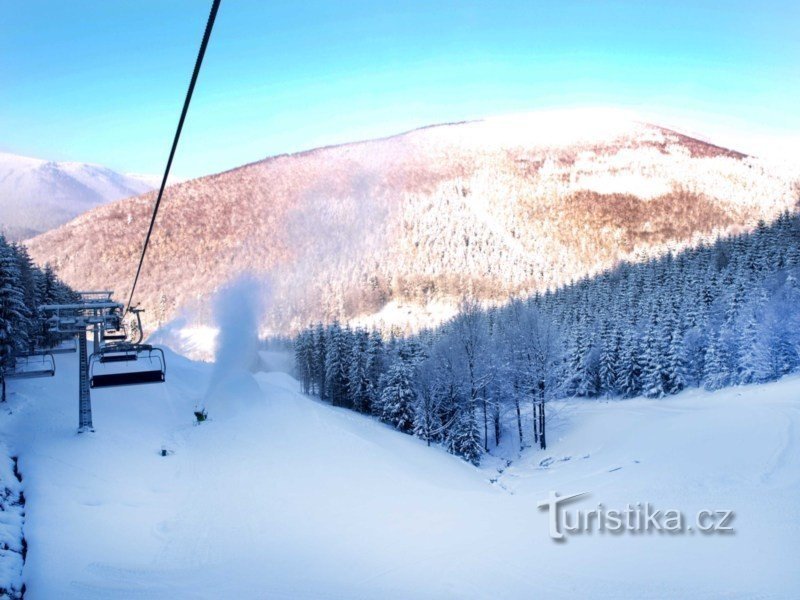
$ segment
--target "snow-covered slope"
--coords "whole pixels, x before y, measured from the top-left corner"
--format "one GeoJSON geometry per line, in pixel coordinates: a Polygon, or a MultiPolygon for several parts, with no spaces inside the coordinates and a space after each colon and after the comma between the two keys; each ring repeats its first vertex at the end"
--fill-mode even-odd
{"type": "MultiPolygon", "coordinates": [[[[75,357],[59,355],[56,379],[13,383],[9,409],[0,424],[19,460],[27,500],[25,530],[29,548],[24,573],[28,600],[48,598],[660,598],[665,597],[788,598],[800,595],[800,572],[796,567],[800,529],[795,513],[800,486],[800,378],[712,393],[693,391],[667,399],[552,404],[552,442],[547,452],[529,451],[499,473],[490,459],[481,470],[359,414],[327,406],[297,393],[298,383],[284,373],[255,374],[256,397],[232,410],[223,409],[224,393],[208,401],[211,420],[194,427],[192,411],[214,368],[169,354],[168,383],[92,393],[96,434],[78,436],[75,357]],[[547,515],[536,508],[552,489],[562,494],[591,492],[577,507],[625,507],[626,503],[646,502],[694,515],[700,509],[734,509],[735,535],[573,535],[563,544],[548,538],[547,515]],[[173,454],[160,456],[162,446],[173,454]]],[[[231,397],[247,387],[247,376],[225,392],[231,397]]]]}
{"type": "Polygon", "coordinates": [[[151,190],[154,186],[142,177],[121,174],[99,165],[71,162],[52,162],[0,152],[0,232],[12,239],[22,239],[36,235],[58,226],[86,211],[107,202],[140,194],[151,190]]]}

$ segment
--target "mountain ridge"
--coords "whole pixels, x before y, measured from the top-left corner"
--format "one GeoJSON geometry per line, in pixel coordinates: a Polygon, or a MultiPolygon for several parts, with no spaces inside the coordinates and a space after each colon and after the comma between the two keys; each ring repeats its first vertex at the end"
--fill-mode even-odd
{"type": "MultiPolygon", "coordinates": [[[[171,186],[164,199],[137,297],[151,309],[151,326],[187,310],[195,321],[208,322],[209,297],[228,281],[244,273],[272,279],[266,327],[273,331],[294,331],[313,320],[341,320],[404,328],[434,325],[449,314],[464,294],[491,303],[556,287],[607,268],[622,260],[639,260],[754,226],[794,207],[793,174],[774,171],[751,156],[690,137],[667,128],[609,114],[572,113],[516,116],[429,126],[391,136],[283,154],[171,186]]],[[[126,295],[152,208],[153,193],[102,206],[30,242],[31,255],[40,262],[52,262],[66,282],[80,286],[109,286],[126,295]],[[89,248],[77,241],[93,235],[100,246],[89,248]]]]}
{"type": "Polygon", "coordinates": [[[52,161],[8,153],[0,151],[0,231],[14,241],[34,236],[65,223],[83,212],[110,201],[141,194],[154,188],[140,176],[120,173],[99,164],[70,161],[52,161]]]}

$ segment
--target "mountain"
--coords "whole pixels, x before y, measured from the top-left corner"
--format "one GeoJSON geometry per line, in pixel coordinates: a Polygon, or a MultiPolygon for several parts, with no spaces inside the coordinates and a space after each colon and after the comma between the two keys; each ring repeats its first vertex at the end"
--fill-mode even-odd
{"type": "Polygon", "coordinates": [[[53,162],[4,153],[0,153],[0,232],[10,239],[17,240],[33,236],[63,224],[82,213],[110,201],[137,195],[151,190],[155,187],[140,176],[124,175],[98,165],[73,162],[53,162]]]}
{"type": "MultiPolygon", "coordinates": [[[[273,157],[229,171],[176,184],[166,193],[137,294],[153,326],[182,310],[194,321],[207,321],[211,293],[239,274],[248,273],[271,280],[263,324],[273,331],[295,331],[310,321],[338,319],[410,328],[432,325],[454,313],[458,300],[467,294],[489,304],[551,288],[603,270],[624,259],[639,260],[751,227],[795,206],[794,175],[735,151],[614,112],[564,111],[433,126],[392,137],[273,157]]],[[[123,299],[129,290],[154,201],[153,192],[96,208],[65,225],[30,241],[30,253],[39,262],[51,262],[66,282],[81,288],[110,287],[123,299]]]]}

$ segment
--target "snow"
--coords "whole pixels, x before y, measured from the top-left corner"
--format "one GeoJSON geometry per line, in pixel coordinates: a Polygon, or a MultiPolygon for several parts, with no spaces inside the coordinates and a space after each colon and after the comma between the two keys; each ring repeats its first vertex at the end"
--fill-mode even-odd
{"type": "Polygon", "coordinates": [[[178,353],[196,360],[211,361],[214,357],[214,353],[219,333],[219,328],[209,325],[189,324],[185,317],[178,317],[161,327],[148,337],[148,342],[166,346],[178,353]]]}
{"type": "Polygon", "coordinates": [[[62,224],[85,211],[107,202],[144,193],[154,188],[145,179],[121,174],[100,165],[74,162],[53,162],[0,152],[0,228],[14,240],[32,236],[62,224]]]}
{"type": "Polygon", "coordinates": [[[479,469],[360,414],[330,406],[300,394],[298,382],[282,372],[241,372],[220,381],[208,403],[209,421],[196,425],[192,414],[212,378],[214,365],[194,362],[167,351],[167,383],[92,391],[95,433],[78,435],[76,355],[58,355],[55,378],[10,382],[9,414],[0,419],[0,432],[19,461],[26,499],[25,533],[29,547],[24,572],[28,600],[44,598],[498,598],[799,597],[800,574],[796,567],[800,528],[796,513],[800,488],[800,376],[765,385],[731,388],[712,393],[695,390],[662,400],[552,402],[549,450],[527,450],[509,465],[491,457],[479,469]],[[552,490],[564,494],[590,492],[585,508],[643,502],[692,514],[701,509],[733,509],[735,535],[575,535],[558,544],[548,537],[547,516],[536,505],[552,490]]]}
{"type": "Polygon", "coordinates": [[[423,305],[416,303],[392,300],[384,305],[380,311],[370,314],[359,315],[348,322],[353,326],[371,329],[375,328],[389,331],[391,324],[404,323],[414,324],[408,329],[419,330],[428,327],[433,327],[455,316],[458,311],[457,301],[432,300],[423,305]]]}
{"type": "Polygon", "coordinates": [[[649,130],[638,118],[635,112],[621,109],[598,107],[586,107],[584,108],[556,109],[509,115],[501,115],[469,123],[470,135],[483,146],[511,146],[536,140],[540,144],[556,146],[568,146],[573,144],[613,139],[620,135],[633,132],[646,137],[660,134],[649,130]]]}
{"type": "Polygon", "coordinates": [[[2,591],[18,593],[22,590],[23,549],[22,544],[23,508],[20,502],[21,486],[15,475],[13,461],[10,457],[6,446],[0,441],[0,598],[7,598],[2,591]]]}

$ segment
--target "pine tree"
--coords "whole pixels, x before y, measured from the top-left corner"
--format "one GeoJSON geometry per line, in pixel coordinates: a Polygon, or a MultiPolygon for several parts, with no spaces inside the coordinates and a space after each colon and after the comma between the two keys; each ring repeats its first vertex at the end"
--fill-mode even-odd
{"type": "Polygon", "coordinates": [[[659,335],[659,328],[652,321],[644,335],[642,347],[643,347],[642,390],[645,396],[653,398],[659,398],[666,394],[666,379],[663,365],[664,355],[661,350],[663,342],[659,335]]]}
{"type": "Polygon", "coordinates": [[[730,384],[731,378],[731,374],[727,362],[727,355],[721,333],[717,332],[712,336],[708,346],[705,358],[705,366],[703,376],[703,384],[706,389],[713,390],[722,388],[730,384]]]}
{"type": "Polygon", "coordinates": [[[27,351],[29,344],[28,333],[30,329],[30,324],[28,318],[29,311],[25,304],[25,294],[22,284],[18,261],[12,247],[0,235],[0,364],[7,365],[11,363],[15,355],[27,351]]]}
{"type": "Polygon", "coordinates": [[[451,431],[447,439],[447,447],[451,453],[460,457],[476,466],[480,464],[481,458],[484,450],[481,440],[480,431],[473,404],[469,403],[461,407],[451,431]]]}
{"type": "Polygon", "coordinates": [[[611,329],[610,323],[606,322],[603,326],[601,334],[601,347],[599,361],[599,377],[600,391],[605,394],[610,395],[614,395],[617,391],[617,356],[619,349],[619,343],[617,335],[611,329]]]}
{"type": "Polygon", "coordinates": [[[24,245],[12,244],[11,249],[17,264],[19,286],[23,294],[24,315],[22,320],[18,325],[17,335],[24,349],[30,351],[34,350],[36,340],[39,336],[39,322],[38,313],[39,299],[37,295],[37,270],[24,245]]]}
{"type": "Polygon", "coordinates": [[[314,337],[314,355],[312,375],[316,380],[317,393],[322,400],[327,399],[326,378],[327,346],[328,346],[326,332],[322,323],[318,323],[315,328],[314,337]]]}
{"type": "MultiPolygon", "coordinates": [[[[778,291],[770,314],[773,325],[772,329],[773,371],[775,378],[784,375],[800,367],[800,270],[794,269],[788,273],[784,282],[778,291]]],[[[800,250],[798,250],[798,256],[795,264],[800,264],[800,250]]],[[[798,236],[798,243],[800,243],[800,236],[798,236]]]]}
{"type": "Polygon", "coordinates": [[[621,371],[619,374],[619,379],[620,391],[624,397],[630,398],[640,394],[642,390],[642,376],[643,368],[641,352],[636,333],[629,328],[623,336],[621,366],[621,371]]]}
{"type": "Polygon", "coordinates": [[[381,419],[399,430],[409,434],[414,426],[416,397],[414,382],[414,369],[410,353],[403,343],[396,358],[392,363],[388,370],[383,387],[380,403],[382,411],[381,419]]]}
{"type": "Polygon", "coordinates": [[[367,404],[370,408],[373,414],[380,415],[375,411],[379,409],[382,389],[380,384],[385,372],[384,350],[383,343],[380,333],[373,331],[369,336],[366,353],[365,365],[367,384],[367,404]]]}
{"type": "Polygon", "coordinates": [[[312,375],[313,371],[313,334],[312,330],[306,330],[297,335],[295,342],[295,362],[297,375],[301,382],[303,392],[307,394],[311,392],[313,379],[312,375]]]}
{"type": "Polygon", "coordinates": [[[325,362],[325,379],[328,398],[334,406],[350,406],[348,392],[348,380],[350,356],[350,328],[342,329],[337,321],[329,327],[326,337],[325,362]]]}
{"type": "Polygon", "coordinates": [[[367,414],[371,412],[371,398],[369,392],[369,383],[367,369],[367,357],[368,333],[364,330],[356,330],[352,336],[353,346],[350,353],[351,359],[348,375],[348,393],[350,401],[354,410],[367,414]]]}
{"type": "Polygon", "coordinates": [[[666,391],[670,394],[675,394],[681,391],[687,387],[687,371],[684,350],[683,337],[676,325],[674,327],[671,334],[666,356],[667,366],[667,374],[666,391]]]}

